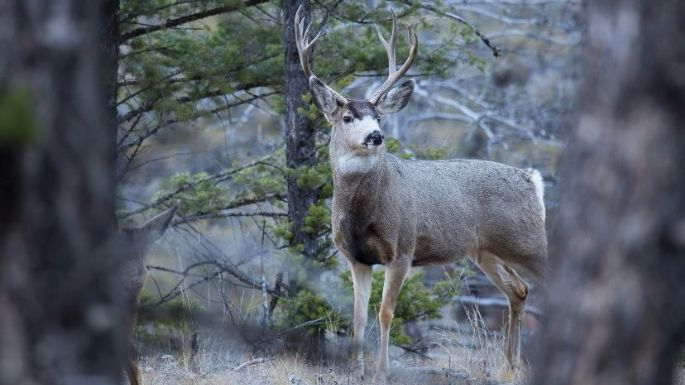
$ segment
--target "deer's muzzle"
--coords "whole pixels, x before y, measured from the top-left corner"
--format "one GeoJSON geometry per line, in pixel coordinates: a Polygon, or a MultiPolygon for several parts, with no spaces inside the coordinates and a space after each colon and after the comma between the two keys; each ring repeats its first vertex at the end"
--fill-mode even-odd
{"type": "Polygon", "coordinates": [[[378,146],[382,144],[384,139],[384,136],[379,130],[375,130],[370,134],[366,137],[363,144],[367,147],[371,144],[375,146],[378,146]]]}

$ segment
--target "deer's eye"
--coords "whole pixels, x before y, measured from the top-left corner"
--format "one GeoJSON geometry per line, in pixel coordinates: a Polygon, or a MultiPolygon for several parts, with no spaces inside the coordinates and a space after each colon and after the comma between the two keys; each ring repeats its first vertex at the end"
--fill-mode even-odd
{"type": "Polygon", "coordinates": [[[344,116],[343,118],[343,122],[347,123],[351,123],[352,121],[352,117],[348,116],[344,116]]]}
{"type": "Polygon", "coordinates": [[[376,118],[377,122],[380,123],[381,121],[381,117],[380,116],[376,118]]]}

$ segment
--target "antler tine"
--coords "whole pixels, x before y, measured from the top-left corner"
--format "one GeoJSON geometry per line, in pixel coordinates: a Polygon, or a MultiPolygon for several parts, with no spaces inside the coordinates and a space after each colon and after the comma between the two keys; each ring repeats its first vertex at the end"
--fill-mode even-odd
{"type": "Polygon", "coordinates": [[[383,38],[377,26],[376,26],[380,39],[388,54],[389,68],[388,79],[378,88],[377,88],[369,99],[370,103],[377,103],[380,98],[391,89],[394,84],[406,73],[412,64],[416,56],[418,48],[418,39],[416,34],[408,27],[408,41],[411,47],[408,57],[399,70],[396,70],[395,61],[395,52],[394,52],[397,35],[396,30],[396,17],[393,11],[393,29],[389,43],[383,38]]]}
{"type": "MultiPolygon", "coordinates": [[[[306,76],[309,78],[316,75],[312,71],[309,65],[309,57],[310,49],[322,34],[321,30],[311,41],[308,41],[308,36],[311,23],[308,24],[306,28],[304,18],[301,18],[300,13],[302,8],[301,4],[296,11],[294,23],[295,35],[295,41],[299,56],[301,66],[306,76]]],[[[329,86],[326,85],[327,88],[339,102],[344,104],[347,103],[347,99],[329,86]]]]}
{"type": "Polygon", "coordinates": [[[388,58],[388,63],[389,73],[393,73],[396,69],[396,58],[394,49],[396,44],[397,36],[397,23],[396,16],[393,9],[392,12],[392,29],[389,44],[384,38],[378,25],[376,23],[374,26],[379,37],[386,51],[388,58]]]}

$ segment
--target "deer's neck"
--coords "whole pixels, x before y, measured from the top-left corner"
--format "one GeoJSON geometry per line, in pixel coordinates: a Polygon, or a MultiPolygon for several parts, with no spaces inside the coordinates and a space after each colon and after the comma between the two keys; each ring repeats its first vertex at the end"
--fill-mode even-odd
{"type": "Polygon", "coordinates": [[[381,168],[386,160],[385,157],[386,153],[382,149],[374,154],[368,155],[359,155],[347,153],[336,155],[332,152],[333,158],[331,164],[333,171],[334,177],[350,178],[361,177],[367,174],[376,172],[381,168]]]}
{"type": "Polygon", "coordinates": [[[383,194],[383,190],[387,183],[387,160],[385,152],[380,151],[371,157],[339,157],[332,163],[334,195],[336,204],[340,208],[353,208],[357,211],[370,213],[374,211],[376,206],[383,194]]]}

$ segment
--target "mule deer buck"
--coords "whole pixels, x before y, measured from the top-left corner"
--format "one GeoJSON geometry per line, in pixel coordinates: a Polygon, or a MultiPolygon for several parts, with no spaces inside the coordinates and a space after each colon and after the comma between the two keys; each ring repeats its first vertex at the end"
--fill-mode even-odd
{"type": "Polygon", "coordinates": [[[147,273],[144,261],[146,253],[151,245],[162,236],[170,224],[173,217],[179,206],[176,204],[155,217],[139,228],[121,229],[115,239],[117,250],[121,250],[125,258],[118,273],[121,278],[122,294],[126,301],[129,318],[127,324],[127,333],[130,343],[130,354],[126,366],[126,371],[130,385],[141,385],[140,373],[137,354],[133,346],[133,335],[137,319],[138,304],[139,298],[147,273]]]}
{"type": "Polygon", "coordinates": [[[332,125],[329,154],[333,173],[332,232],[335,244],[350,263],[354,292],[353,334],[358,368],[363,372],[363,342],[372,277],[372,265],[385,264],[385,277],[379,314],[380,348],[376,377],[383,380],[387,377],[389,331],[398,294],[410,267],[451,262],[468,256],[508,298],[509,316],[506,357],[511,367],[515,367],[519,361],[521,319],[529,287],[518,273],[526,273],[536,279],[542,278],[547,262],[543,185],[540,173],[533,169],[521,169],[494,162],[474,160],[418,161],[403,160],[387,153],[380,125],[383,115],[399,112],[407,105],[414,88],[414,80],[407,80],[394,86],[409,69],[417,54],[418,42],[416,34],[408,30],[409,56],[398,70],[395,63],[395,45],[398,33],[396,18],[394,14],[390,39],[386,42],[377,26],[379,37],[387,53],[389,72],[388,79],[365,100],[348,99],[318,79],[310,70],[308,53],[320,34],[308,41],[308,31],[298,9],[295,21],[296,42],[302,68],[308,77],[314,103],[332,125]]]}

